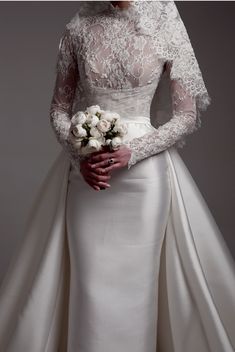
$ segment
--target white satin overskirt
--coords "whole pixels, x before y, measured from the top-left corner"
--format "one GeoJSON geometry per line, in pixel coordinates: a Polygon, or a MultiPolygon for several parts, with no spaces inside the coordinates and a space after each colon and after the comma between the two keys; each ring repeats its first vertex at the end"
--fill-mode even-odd
{"type": "MultiPolygon", "coordinates": [[[[162,246],[158,281],[153,277],[158,287],[157,352],[234,352],[235,348],[235,268],[234,261],[214,220],[195,183],[175,148],[171,148],[166,151],[171,191],[171,204],[162,246]]],[[[66,220],[67,200],[70,171],[70,163],[64,151],[62,151],[52,166],[39,190],[29,217],[25,235],[19,248],[17,257],[13,258],[0,288],[0,351],[9,352],[67,352],[70,286],[71,259],[68,244],[68,236],[66,220]]],[[[96,256],[93,262],[98,263],[99,256],[104,259],[104,253],[91,253],[96,256]]],[[[122,271],[118,276],[123,281],[126,273],[122,271]]],[[[94,274],[87,272],[86,281],[90,283],[89,276],[94,274]]],[[[106,234],[104,243],[109,244],[106,234]]],[[[151,235],[147,240],[151,240],[151,235]]],[[[124,247],[119,245],[119,249],[124,247]]]]}

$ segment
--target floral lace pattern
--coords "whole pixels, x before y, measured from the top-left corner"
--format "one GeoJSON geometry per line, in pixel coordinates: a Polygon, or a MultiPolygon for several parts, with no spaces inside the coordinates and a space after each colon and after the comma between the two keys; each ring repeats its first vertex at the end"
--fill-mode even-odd
{"type": "MultiPolygon", "coordinates": [[[[132,139],[127,145],[132,151],[131,157],[128,163],[128,169],[137,162],[145,158],[156,154],[170,147],[175,144],[179,147],[181,147],[185,144],[184,137],[198,129],[196,99],[190,96],[186,90],[181,85],[178,80],[171,80],[170,87],[172,102],[172,108],[173,114],[171,120],[160,126],[154,132],[148,133],[141,137],[132,139]]],[[[165,66],[169,76],[171,71],[171,66],[168,64],[165,66]]]]}
{"type": "Polygon", "coordinates": [[[173,1],[131,1],[130,6],[124,9],[116,8],[109,1],[89,2],[80,2],[80,10],[67,25],[60,42],[56,71],[57,76],[50,111],[51,124],[59,142],[69,153],[70,158],[73,164],[78,166],[79,159],[69,142],[69,132],[71,115],[76,111],[85,109],[89,105],[101,103],[101,107],[119,110],[123,114],[149,116],[151,101],[163,72],[167,72],[171,81],[170,86],[172,101],[172,115],[170,121],[141,137],[135,138],[127,143],[133,152],[128,165],[129,168],[137,162],[149,156],[156,154],[173,145],[182,146],[186,135],[196,130],[200,125],[200,112],[206,109],[210,102],[210,98],[208,94],[192,47],[186,30],[175,5],[173,1]]]}

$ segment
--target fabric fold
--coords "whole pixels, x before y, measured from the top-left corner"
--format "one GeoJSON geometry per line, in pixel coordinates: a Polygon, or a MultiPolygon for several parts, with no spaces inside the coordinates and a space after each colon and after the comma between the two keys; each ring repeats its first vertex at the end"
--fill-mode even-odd
{"type": "MultiPolygon", "coordinates": [[[[68,277],[68,261],[68,252],[66,252],[65,219],[64,213],[65,209],[68,175],[70,164],[63,151],[53,164],[40,187],[28,218],[25,234],[15,258],[13,258],[1,285],[0,296],[0,351],[39,351],[57,351],[59,338],[61,334],[60,327],[63,322],[61,310],[65,309],[63,302],[63,298],[66,291],[66,281],[68,277]]],[[[66,333],[66,327],[63,333],[66,333]]]]}
{"type": "MultiPolygon", "coordinates": [[[[185,351],[196,352],[234,352],[235,340],[234,336],[235,316],[231,312],[235,312],[235,268],[233,259],[224,240],[190,174],[175,148],[171,148],[167,151],[171,178],[172,194],[171,207],[161,254],[161,262],[159,278],[158,352],[180,352],[185,351]]],[[[39,352],[66,352],[68,325],[70,270],[65,215],[67,190],[70,167],[70,162],[63,150],[53,164],[39,190],[29,221],[24,239],[16,257],[12,262],[2,283],[0,293],[0,350],[6,352],[23,352],[28,351],[39,352]]]]}
{"type": "MultiPolygon", "coordinates": [[[[235,268],[233,259],[217,226],[207,206],[194,181],[176,150],[172,147],[168,152],[172,189],[172,202],[165,240],[165,281],[166,289],[162,290],[160,296],[164,303],[164,295],[167,291],[169,324],[171,328],[174,351],[218,351],[233,352],[235,344],[234,337],[235,315],[230,313],[235,311],[235,298],[233,294],[235,286],[235,268]]],[[[164,345],[165,341],[161,336],[167,333],[163,330],[159,337],[159,341],[163,340],[163,345],[160,345],[160,351],[172,351],[164,345]]],[[[160,314],[159,319],[165,321],[167,312],[163,310],[160,314]]],[[[160,290],[164,283],[160,284],[160,290]]],[[[161,301],[159,305],[161,310],[161,301]]]]}

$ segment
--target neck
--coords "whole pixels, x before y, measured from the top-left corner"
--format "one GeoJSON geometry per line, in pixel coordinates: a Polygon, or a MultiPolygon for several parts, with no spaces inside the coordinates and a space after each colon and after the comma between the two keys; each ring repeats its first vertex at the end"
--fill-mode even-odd
{"type": "Polygon", "coordinates": [[[121,8],[121,9],[128,8],[130,4],[130,1],[109,1],[111,2],[113,6],[121,8]]]}

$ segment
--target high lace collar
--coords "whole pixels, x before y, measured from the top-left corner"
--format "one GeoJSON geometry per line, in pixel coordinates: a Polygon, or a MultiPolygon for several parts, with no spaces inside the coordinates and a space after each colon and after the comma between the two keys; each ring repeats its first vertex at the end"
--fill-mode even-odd
{"type": "Polygon", "coordinates": [[[136,14],[136,5],[135,1],[129,1],[129,6],[127,7],[121,8],[118,6],[114,6],[109,0],[108,5],[108,9],[111,14],[117,17],[130,17],[136,14]]]}
{"type": "Polygon", "coordinates": [[[119,11],[119,10],[123,11],[124,9],[124,11],[128,9],[133,6],[134,6],[134,1],[129,1],[129,5],[127,7],[123,7],[123,8],[118,6],[114,6],[111,1],[107,2],[109,3],[109,7],[111,7],[111,9],[115,11],[115,10],[119,11]]]}

